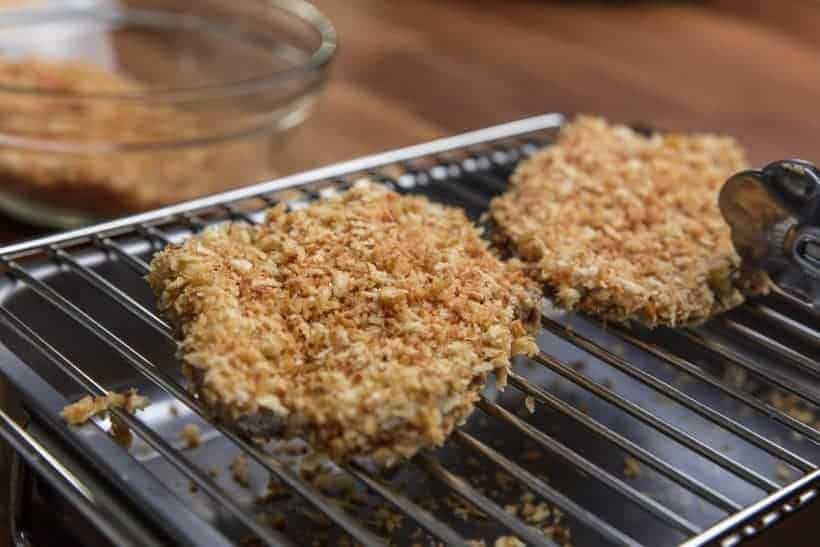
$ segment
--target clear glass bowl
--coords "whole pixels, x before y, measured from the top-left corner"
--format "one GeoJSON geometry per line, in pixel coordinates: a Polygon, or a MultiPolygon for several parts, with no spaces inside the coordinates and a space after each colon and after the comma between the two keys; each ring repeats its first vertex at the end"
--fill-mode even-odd
{"type": "Polygon", "coordinates": [[[156,207],[268,179],[277,173],[277,154],[288,130],[305,120],[322,87],[336,46],[335,31],[329,21],[310,4],[301,0],[184,1],[162,0],[124,0],[42,3],[23,9],[0,11],[0,210],[26,221],[56,227],[68,227],[156,207]]]}

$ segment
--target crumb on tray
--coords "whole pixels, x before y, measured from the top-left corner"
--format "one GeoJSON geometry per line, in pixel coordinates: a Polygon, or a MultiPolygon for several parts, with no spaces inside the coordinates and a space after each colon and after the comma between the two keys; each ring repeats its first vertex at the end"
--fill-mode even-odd
{"type": "Polygon", "coordinates": [[[232,461],[230,465],[230,471],[235,482],[241,486],[246,488],[250,486],[249,477],[248,462],[246,457],[242,454],[238,454],[232,461]]]}
{"type": "Polygon", "coordinates": [[[789,481],[792,477],[792,473],[791,469],[784,464],[780,463],[775,467],[775,472],[778,479],[782,481],[789,481]]]}
{"type": "Polygon", "coordinates": [[[624,459],[624,476],[631,478],[635,478],[641,475],[642,468],[640,462],[632,456],[626,456],[624,459]]]}
{"type": "Polygon", "coordinates": [[[201,432],[199,427],[194,424],[186,424],[179,433],[179,437],[183,440],[186,448],[192,449],[201,445],[201,432]]]}
{"type": "MultiPolygon", "coordinates": [[[[148,406],[149,402],[147,397],[139,395],[136,389],[132,388],[124,393],[111,392],[102,396],[86,396],[75,402],[64,407],[60,413],[65,422],[71,425],[80,425],[85,423],[93,417],[106,414],[111,409],[123,409],[130,414],[134,414],[137,410],[141,410],[148,406]]],[[[116,442],[125,448],[130,448],[133,438],[130,428],[122,419],[111,413],[110,418],[110,428],[109,433],[116,442]]]]}
{"type": "Polygon", "coordinates": [[[92,417],[103,414],[112,408],[123,408],[133,415],[137,410],[141,410],[148,406],[149,402],[148,398],[138,394],[136,389],[132,388],[124,393],[110,392],[106,395],[100,396],[86,396],[75,402],[64,407],[60,414],[69,425],[80,425],[86,422],[92,417]]]}
{"type": "Polygon", "coordinates": [[[530,414],[534,414],[535,410],[535,401],[534,397],[530,396],[526,396],[524,400],[524,404],[527,410],[530,414]]]}
{"type": "Polygon", "coordinates": [[[516,537],[511,535],[507,536],[502,536],[497,538],[494,543],[494,547],[524,547],[527,545],[516,537]]]}
{"type": "Polygon", "coordinates": [[[774,390],[769,394],[768,401],[770,405],[797,420],[810,426],[820,428],[820,419],[818,419],[813,409],[797,395],[783,393],[777,390],[774,390]]]}

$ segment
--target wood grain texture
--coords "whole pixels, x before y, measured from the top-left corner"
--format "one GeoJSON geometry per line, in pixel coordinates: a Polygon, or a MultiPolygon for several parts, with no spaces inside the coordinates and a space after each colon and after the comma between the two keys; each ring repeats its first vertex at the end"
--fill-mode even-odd
{"type": "MultiPolygon", "coordinates": [[[[442,136],[548,111],[598,113],[618,121],[648,123],[663,129],[719,131],[737,136],[749,149],[754,164],[794,156],[820,161],[816,138],[820,135],[820,116],[813,115],[820,98],[820,2],[805,0],[636,3],[554,2],[515,0],[423,0],[385,2],[381,0],[316,0],[319,7],[336,23],[341,45],[324,95],[312,118],[294,133],[281,156],[281,173],[289,173],[442,136]]],[[[4,220],[0,226],[0,239],[9,240],[32,235],[37,231],[4,220]]]]}

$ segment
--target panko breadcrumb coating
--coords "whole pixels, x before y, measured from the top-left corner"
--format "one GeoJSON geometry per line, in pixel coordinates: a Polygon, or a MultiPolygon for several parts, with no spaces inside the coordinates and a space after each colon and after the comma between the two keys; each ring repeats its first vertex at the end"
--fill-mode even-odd
{"type": "Polygon", "coordinates": [[[558,305],[620,322],[637,321],[648,326],[695,324],[743,302],[743,291],[765,291],[766,281],[760,273],[748,278],[739,274],[740,259],[733,248],[729,228],[720,213],[716,197],[727,177],[747,167],[744,151],[733,138],[704,134],[657,134],[646,137],[622,125],[611,125],[599,118],[581,116],[561,129],[557,142],[534,155],[515,170],[509,191],[491,202],[491,216],[502,238],[528,263],[531,275],[550,289],[558,305]]]}
{"type": "Polygon", "coordinates": [[[303,437],[319,451],[337,460],[364,454],[387,466],[424,448],[439,445],[470,412],[489,371],[497,372],[503,382],[513,354],[530,354],[537,350],[532,334],[538,318],[539,292],[516,262],[504,263],[497,259],[461,211],[435,204],[421,197],[400,196],[383,187],[363,181],[339,197],[323,199],[306,208],[289,212],[281,205],[271,210],[261,226],[232,223],[221,224],[155,256],[147,279],[159,298],[159,306],[180,329],[183,369],[202,398],[220,416],[256,436],[276,435],[303,437]]]}

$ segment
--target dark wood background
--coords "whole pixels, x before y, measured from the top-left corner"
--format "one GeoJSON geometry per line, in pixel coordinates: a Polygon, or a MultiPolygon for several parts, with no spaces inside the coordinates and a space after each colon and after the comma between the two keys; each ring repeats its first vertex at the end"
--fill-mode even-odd
{"type": "MultiPolygon", "coordinates": [[[[329,85],[314,116],[294,135],[280,159],[283,173],[302,170],[366,154],[549,111],[599,113],[617,121],[650,123],[662,129],[719,131],[736,135],[748,148],[755,164],[794,155],[820,160],[816,145],[820,124],[820,3],[813,0],[726,0],[710,2],[560,2],[513,0],[317,0],[317,4],[337,24],[340,47],[329,85]]],[[[34,235],[38,231],[4,219],[0,223],[0,242],[34,235]]]]}

